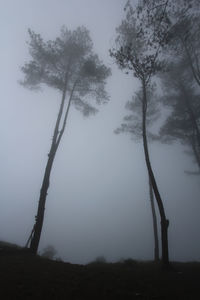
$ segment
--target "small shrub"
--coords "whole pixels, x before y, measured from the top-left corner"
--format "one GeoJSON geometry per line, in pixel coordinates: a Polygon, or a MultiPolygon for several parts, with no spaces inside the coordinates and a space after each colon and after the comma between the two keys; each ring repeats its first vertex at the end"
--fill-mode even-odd
{"type": "Polygon", "coordinates": [[[58,262],[63,262],[62,258],[60,257],[55,257],[55,260],[58,262]]]}
{"type": "Polygon", "coordinates": [[[42,253],[41,256],[49,259],[53,259],[55,256],[57,252],[53,246],[52,245],[48,245],[48,246],[44,248],[42,253]]]}
{"type": "Polygon", "coordinates": [[[105,257],[103,256],[98,256],[97,258],[96,256],[95,262],[98,263],[106,263],[107,262],[105,257]]]}
{"type": "Polygon", "coordinates": [[[106,264],[107,262],[105,257],[103,256],[97,256],[95,260],[88,263],[88,266],[99,266],[103,264],[106,264]]]}

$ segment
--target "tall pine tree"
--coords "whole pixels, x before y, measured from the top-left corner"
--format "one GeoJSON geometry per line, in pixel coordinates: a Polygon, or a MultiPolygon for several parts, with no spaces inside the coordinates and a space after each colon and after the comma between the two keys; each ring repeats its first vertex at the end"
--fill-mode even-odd
{"type": "Polygon", "coordinates": [[[46,199],[50,181],[50,177],[54,159],[64,133],[69,112],[72,104],[85,115],[93,114],[98,111],[91,103],[92,101],[97,104],[108,102],[108,96],[105,90],[106,79],[110,74],[110,69],[105,66],[99,59],[97,55],[93,53],[93,45],[88,30],[84,27],[79,27],[75,30],[71,31],[64,27],[62,27],[60,36],[54,40],[45,42],[40,36],[29,29],[29,51],[32,59],[21,68],[24,75],[24,81],[21,82],[23,86],[32,89],[39,89],[44,84],[58,90],[61,95],[61,101],[54,129],[52,142],[50,148],[41,188],[37,214],[35,218],[35,224],[27,244],[30,242],[30,248],[33,253],[37,253],[39,243],[43,224],[46,199]]]}

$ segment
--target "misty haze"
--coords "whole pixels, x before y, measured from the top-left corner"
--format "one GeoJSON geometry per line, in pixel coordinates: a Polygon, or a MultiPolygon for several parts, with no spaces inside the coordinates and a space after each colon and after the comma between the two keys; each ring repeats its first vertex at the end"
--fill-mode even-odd
{"type": "Polygon", "coordinates": [[[127,261],[159,261],[166,267],[171,262],[200,262],[200,256],[200,183],[200,5],[198,0],[185,1],[159,0],[147,1],[127,0],[44,0],[16,1],[8,0],[0,2],[1,42],[1,73],[0,90],[1,96],[0,125],[1,147],[0,151],[1,171],[0,189],[1,193],[0,230],[1,251],[8,244],[15,244],[31,253],[68,263],[86,265],[92,262],[111,263],[127,261]]]}

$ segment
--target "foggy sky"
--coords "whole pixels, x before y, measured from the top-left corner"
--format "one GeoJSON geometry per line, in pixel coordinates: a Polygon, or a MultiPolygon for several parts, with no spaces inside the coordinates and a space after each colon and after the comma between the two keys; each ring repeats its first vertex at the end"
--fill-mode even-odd
{"type": "MultiPolygon", "coordinates": [[[[73,30],[78,26],[84,25],[89,29],[95,50],[106,65],[112,68],[112,76],[108,79],[107,90],[110,96],[110,103],[98,107],[99,114],[85,119],[77,110],[71,108],[66,130],[54,162],[46,205],[44,225],[39,250],[50,244],[55,247],[62,259],[75,263],[86,263],[103,254],[107,260],[115,261],[121,258],[153,259],[153,230],[148,188],[148,179],[141,142],[133,142],[128,135],[115,135],[112,131],[119,126],[126,111],[123,107],[139,86],[137,80],[117,69],[107,50],[113,46],[115,35],[115,29],[120,23],[123,16],[123,10],[126,0],[17,0],[1,0],[0,5],[1,59],[0,102],[0,137],[1,141],[0,154],[0,205],[0,239],[17,243],[24,246],[32,229],[36,213],[40,189],[60,100],[59,93],[48,87],[37,93],[25,89],[17,82],[24,77],[20,70],[20,66],[30,59],[26,42],[28,38],[27,28],[30,28],[46,39],[54,39],[59,35],[61,26],[64,25],[73,30]]],[[[199,233],[200,221],[199,176],[187,176],[183,170],[197,170],[190,157],[185,154],[181,145],[161,145],[156,143],[149,146],[153,167],[166,210],[166,214],[170,221],[169,232],[169,251],[171,260],[200,260],[200,244],[199,233]]]]}

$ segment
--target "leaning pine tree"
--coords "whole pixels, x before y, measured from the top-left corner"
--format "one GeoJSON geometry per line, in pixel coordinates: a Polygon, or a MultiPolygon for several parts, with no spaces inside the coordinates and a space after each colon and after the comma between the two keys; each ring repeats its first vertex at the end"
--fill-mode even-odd
{"type": "MultiPolygon", "coordinates": [[[[152,79],[152,78],[161,67],[158,59],[160,51],[160,36],[157,40],[151,25],[154,19],[148,19],[148,8],[139,3],[134,9],[129,0],[125,8],[127,12],[126,17],[122,22],[120,26],[116,29],[117,33],[116,44],[115,48],[110,51],[111,56],[115,58],[116,63],[123,69],[129,70],[138,79],[141,84],[142,96],[141,98],[142,102],[142,129],[143,145],[147,169],[157,203],[161,221],[161,234],[162,256],[162,262],[164,266],[169,266],[168,241],[168,230],[169,222],[166,216],[164,207],[152,167],[149,154],[147,136],[147,108],[152,104],[149,100],[147,91],[152,79]]],[[[161,28],[162,22],[162,16],[160,19],[159,25],[161,28]]],[[[163,9],[163,17],[165,12],[165,6],[163,9]]],[[[155,31],[158,28],[154,28],[155,31]]]]}
{"type": "Polygon", "coordinates": [[[88,30],[84,27],[79,27],[75,30],[71,31],[64,27],[62,27],[60,36],[52,41],[44,42],[40,35],[29,30],[30,41],[29,44],[29,50],[32,60],[22,67],[22,71],[25,76],[22,85],[31,89],[39,89],[42,83],[58,90],[61,94],[61,100],[53,134],[53,137],[50,149],[42,183],[37,213],[33,229],[26,246],[30,245],[30,251],[36,255],[38,248],[43,224],[46,199],[50,181],[50,176],[55,156],[64,133],[70,108],[72,104],[86,116],[96,113],[97,109],[90,104],[90,100],[95,100],[97,104],[108,102],[108,96],[105,90],[106,79],[110,74],[110,69],[105,66],[99,59],[97,55],[93,53],[93,45],[88,30]]]}

